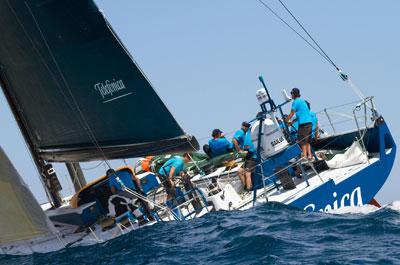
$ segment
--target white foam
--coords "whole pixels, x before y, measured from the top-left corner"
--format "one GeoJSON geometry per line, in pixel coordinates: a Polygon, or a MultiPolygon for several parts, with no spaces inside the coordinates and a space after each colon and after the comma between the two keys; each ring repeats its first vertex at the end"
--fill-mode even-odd
{"type": "Polygon", "coordinates": [[[386,206],[385,205],[385,209],[386,207],[393,210],[396,211],[400,212],[400,201],[393,201],[393,202],[389,204],[386,206]]]}
{"type": "MultiPolygon", "coordinates": [[[[366,204],[368,205],[358,206],[350,206],[342,207],[338,209],[334,210],[330,210],[328,213],[335,214],[364,214],[366,215],[376,211],[380,209],[380,208],[377,207],[372,205],[366,204]]],[[[399,203],[399,210],[400,208],[400,201],[399,203]]]]}
{"type": "Polygon", "coordinates": [[[350,207],[350,206],[343,207],[339,209],[333,210],[331,210],[327,213],[336,214],[369,214],[374,212],[378,210],[387,209],[387,208],[395,211],[400,212],[400,201],[394,201],[389,204],[385,205],[380,208],[377,207],[372,205],[366,204],[368,205],[350,207]]]}

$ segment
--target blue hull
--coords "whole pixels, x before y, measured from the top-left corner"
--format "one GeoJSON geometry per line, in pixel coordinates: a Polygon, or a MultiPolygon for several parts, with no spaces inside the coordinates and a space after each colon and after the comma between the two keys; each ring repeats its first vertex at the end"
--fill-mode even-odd
{"type": "MultiPolygon", "coordinates": [[[[337,209],[346,206],[359,206],[369,203],[376,195],[382,187],[390,174],[395,160],[396,152],[396,145],[386,123],[381,118],[381,123],[373,128],[368,130],[368,137],[364,140],[369,152],[379,152],[379,161],[374,163],[337,184],[332,180],[330,180],[298,199],[289,204],[303,209],[307,211],[327,211],[333,209],[337,209]]],[[[342,136],[344,141],[355,141],[349,133],[346,140],[346,135],[342,136]]],[[[340,140],[333,139],[334,144],[338,144],[340,140]]]]}

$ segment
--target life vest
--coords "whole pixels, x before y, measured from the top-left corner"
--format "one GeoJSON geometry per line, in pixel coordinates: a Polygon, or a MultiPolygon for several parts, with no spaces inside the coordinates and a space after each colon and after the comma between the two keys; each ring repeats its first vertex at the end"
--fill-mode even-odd
{"type": "Polygon", "coordinates": [[[151,167],[150,167],[152,160],[155,157],[153,156],[148,156],[144,158],[141,162],[141,167],[143,171],[147,172],[151,172],[151,167]]]}

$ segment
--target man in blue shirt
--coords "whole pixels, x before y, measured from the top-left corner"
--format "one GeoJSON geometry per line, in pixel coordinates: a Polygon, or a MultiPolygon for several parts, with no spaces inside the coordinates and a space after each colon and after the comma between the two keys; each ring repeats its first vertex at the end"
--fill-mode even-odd
{"type": "Polygon", "coordinates": [[[234,147],[237,152],[241,152],[244,151],[244,145],[246,133],[247,133],[250,127],[250,124],[246,122],[243,122],[240,130],[236,131],[233,137],[232,142],[234,147]]]}
{"type": "Polygon", "coordinates": [[[168,200],[176,197],[174,178],[179,175],[183,176],[184,174],[184,167],[190,160],[190,156],[187,152],[182,156],[184,157],[176,156],[175,156],[170,159],[166,162],[164,164],[160,169],[158,173],[159,173],[160,180],[161,179],[165,189],[168,196],[167,197],[168,200]]]}
{"type": "Polygon", "coordinates": [[[213,139],[209,140],[208,145],[209,145],[210,153],[210,157],[213,158],[221,155],[226,154],[232,151],[232,144],[224,137],[223,136],[222,131],[218,129],[214,129],[212,133],[212,135],[213,139]]]}
{"type": "Polygon", "coordinates": [[[292,118],[296,113],[296,118],[299,125],[298,132],[298,137],[297,141],[301,148],[305,157],[312,160],[312,156],[310,144],[312,131],[312,116],[310,115],[310,111],[307,105],[306,101],[300,98],[300,90],[297,88],[293,88],[291,92],[292,98],[293,100],[290,114],[287,116],[286,121],[289,125],[293,124],[292,118]]]}
{"type": "Polygon", "coordinates": [[[122,170],[116,171],[111,168],[107,170],[106,175],[108,177],[109,185],[111,192],[116,195],[120,197],[138,200],[141,204],[145,213],[150,221],[154,221],[155,220],[151,213],[151,208],[149,204],[144,200],[136,196],[129,191],[130,190],[140,194],[140,195],[145,196],[144,192],[142,191],[140,179],[134,174],[127,170],[122,170]],[[127,187],[128,191],[126,191],[127,187]]]}
{"type": "Polygon", "coordinates": [[[255,170],[257,165],[257,151],[255,148],[251,138],[251,134],[249,130],[245,135],[244,142],[244,148],[247,152],[247,154],[244,161],[245,161],[243,167],[238,170],[238,175],[244,187],[244,189],[249,191],[253,189],[252,180],[252,174],[255,170]]]}

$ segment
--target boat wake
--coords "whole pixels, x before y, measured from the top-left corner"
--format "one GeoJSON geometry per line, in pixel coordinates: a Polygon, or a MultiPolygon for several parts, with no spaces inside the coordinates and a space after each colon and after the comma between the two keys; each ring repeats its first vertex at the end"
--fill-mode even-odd
{"type": "Polygon", "coordinates": [[[350,208],[345,211],[332,214],[309,212],[305,212],[293,207],[275,203],[261,205],[246,211],[216,212],[191,221],[158,223],[152,226],[138,230],[102,244],[69,248],[58,252],[25,256],[0,256],[0,264],[69,264],[73,263],[90,264],[209,264],[237,264],[262,263],[285,264],[400,264],[400,255],[397,250],[400,245],[400,201],[395,201],[379,209],[367,206],[356,209],[350,208]]]}

